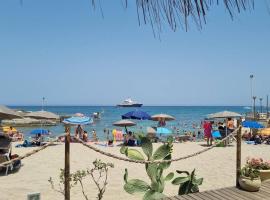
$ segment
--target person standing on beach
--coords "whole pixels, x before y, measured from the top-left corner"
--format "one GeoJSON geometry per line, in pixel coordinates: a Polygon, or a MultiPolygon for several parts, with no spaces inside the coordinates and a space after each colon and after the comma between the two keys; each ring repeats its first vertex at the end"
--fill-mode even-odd
{"type": "Polygon", "coordinates": [[[234,120],[233,122],[232,118],[228,118],[227,123],[228,134],[229,134],[234,131],[234,127],[235,129],[234,124],[234,120]]]}
{"type": "Polygon", "coordinates": [[[81,126],[82,125],[78,125],[75,131],[75,137],[78,137],[78,135],[80,139],[81,138],[82,140],[83,134],[83,130],[81,126]]]}
{"type": "Polygon", "coordinates": [[[207,146],[211,146],[212,144],[212,123],[210,122],[205,121],[203,126],[204,130],[204,135],[207,140],[207,146]]]}
{"type": "Polygon", "coordinates": [[[96,131],[94,128],[92,131],[92,137],[94,142],[97,142],[98,140],[97,136],[96,131]]]}
{"type": "Polygon", "coordinates": [[[107,129],[107,140],[111,139],[110,138],[110,131],[111,130],[107,129]]]}

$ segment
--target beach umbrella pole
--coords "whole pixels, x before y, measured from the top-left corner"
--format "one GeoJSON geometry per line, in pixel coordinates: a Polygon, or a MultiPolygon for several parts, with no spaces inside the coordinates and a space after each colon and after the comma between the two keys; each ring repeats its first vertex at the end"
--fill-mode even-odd
{"type": "Polygon", "coordinates": [[[69,125],[65,125],[65,157],[65,161],[64,180],[64,184],[65,200],[70,200],[70,179],[69,181],[70,175],[70,127],[69,125]]]}

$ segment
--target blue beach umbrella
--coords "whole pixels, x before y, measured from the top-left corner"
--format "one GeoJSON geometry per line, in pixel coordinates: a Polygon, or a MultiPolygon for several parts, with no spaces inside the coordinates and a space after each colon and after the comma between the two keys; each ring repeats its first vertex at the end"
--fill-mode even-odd
{"type": "Polygon", "coordinates": [[[88,117],[81,117],[73,116],[75,117],[71,117],[64,120],[63,123],[67,124],[76,125],[86,125],[92,123],[92,119],[88,117]]]}
{"type": "Polygon", "coordinates": [[[35,135],[39,134],[44,135],[49,135],[49,131],[44,129],[35,129],[31,131],[30,134],[35,135]]]}
{"type": "Polygon", "coordinates": [[[157,134],[164,135],[168,135],[172,134],[172,131],[166,128],[162,127],[158,127],[157,130],[157,134]]]}
{"type": "Polygon", "coordinates": [[[222,137],[219,131],[215,131],[212,133],[212,137],[217,138],[221,138],[222,137]]]}
{"type": "Polygon", "coordinates": [[[249,128],[260,129],[258,128],[263,128],[265,127],[261,124],[255,121],[244,121],[242,124],[243,127],[249,128]]]}
{"type": "Polygon", "coordinates": [[[136,110],[129,112],[123,115],[122,114],[122,119],[130,119],[145,120],[150,120],[151,118],[151,116],[145,112],[140,110],[136,110]]]}

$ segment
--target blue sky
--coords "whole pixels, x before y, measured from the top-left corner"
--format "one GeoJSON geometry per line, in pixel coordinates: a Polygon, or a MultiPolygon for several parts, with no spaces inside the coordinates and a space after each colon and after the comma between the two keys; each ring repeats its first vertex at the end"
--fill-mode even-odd
{"type": "Polygon", "coordinates": [[[110,1],[101,0],[104,18],[98,10],[93,11],[89,0],[79,0],[75,1],[67,0],[25,0],[22,7],[18,1],[0,1],[0,27],[1,31],[0,46],[1,93],[0,104],[15,105],[39,105],[44,95],[48,105],[113,105],[120,102],[128,96],[148,105],[250,105],[250,88],[249,75],[254,73],[254,81],[255,95],[263,97],[270,93],[269,83],[270,71],[270,15],[265,6],[264,1],[256,1],[255,10],[236,15],[233,22],[223,6],[212,7],[207,16],[207,23],[200,31],[191,23],[187,33],[181,28],[175,33],[165,27],[160,35],[160,40],[154,37],[150,25],[138,25],[135,5],[130,2],[128,8],[124,9],[120,0],[110,1]]]}

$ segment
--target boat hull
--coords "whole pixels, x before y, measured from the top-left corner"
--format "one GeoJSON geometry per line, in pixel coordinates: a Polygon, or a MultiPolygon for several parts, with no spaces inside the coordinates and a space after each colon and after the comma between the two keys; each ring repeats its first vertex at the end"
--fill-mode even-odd
{"type": "Polygon", "coordinates": [[[143,104],[131,104],[129,105],[119,104],[116,106],[121,107],[142,107],[143,104]]]}

